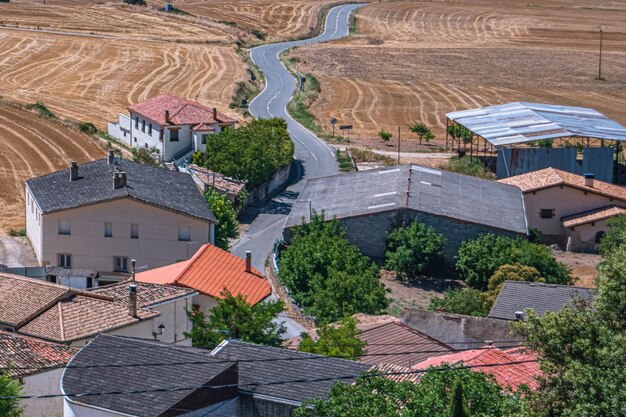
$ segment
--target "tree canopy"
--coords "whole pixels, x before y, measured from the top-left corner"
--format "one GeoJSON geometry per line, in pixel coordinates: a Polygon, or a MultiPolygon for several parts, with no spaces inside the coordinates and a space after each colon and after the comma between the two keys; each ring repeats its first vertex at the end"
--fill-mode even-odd
{"type": "MultiPolygon", "coordinates": [[[[20,383],[16,380],[10,378],[7,372],[3,373],[0,373],[0,397],[13,397],[22,395],[22,391],[20,383]]],[[[13,399],[0,399],[0,416],[5,417],[22,417],[22,407],[21,407],[18,399],[11,398],[13,399]]]]}
{"type": "Polygon", "coordinates": [[[213,190],[210,190],[205,193],[205,198],[218,222],[215,231],[215,245],[222,249],[227,250],[229,249],[229,239],[233,239],[239,237],[238,226],[239,226],[233,205],[226,195],[220,194],[213,190]]]}
{"type": "Polygon", "coordinates": [[[234,129],[230,128],[212,136],[206,145],[206,167],[229,177],[246,182],[253,187],[261,185],[271,178],[279,169],[291,163],[294,153],[294,145],[290,138],[285,120],[276,118],[271,119],[257,119],[245,126],[234,129]]]}
{"type": "Polygon", "coordinates": [[[306,313],[312,315],[321,324],[333,322],[358,312],[369,314],[378,314],[388,306],[385,289],[379,279],[377,266],[347,240],[345,229],[335,220],[326,221],[323,214],[314,213],[309,223],[304,222],[293,230],[293,238],[288,248],[282,252],[280,259],[279,278],[288,289],[292,298],[303,308],[306,313]]]}
{"type": "Polygon", "coordinates": [[[366,344],[358,338],[359,332],[357,325],[357,320],[351,317],[346,317],[339,322],[331,324],[324,325],[317,329],[317,339],[312,338],[308,333],[302,333],[301,340],[298,350],[300,351],[353,360],[358,360],[363,355],[366,344]]]}
{"type": "Polygon", "coordinates": [[[434,297],[430,299],[429,309],[434,310],[441,309],[446,312],[471,316],[486,317],[491,309],[491,303],[487,302],[483,293],[476,289],[472,288],[465,288],[457,290],[446,290],[443,298],[434,297]]]}
{"type": "Polygon", "coordinates": [[[196,311],[188,312],[192,325],[192,331],[184,334],[192,339],[193,346],[216,346],[226,339],[239,339],[248,342],[274,346],[279,346],[282,341],[281,337],[286,331],[284,324],[277,324],[275,320],[280,312],[285,308],[281,300],[276,301],[260,302],[254,305],[250,305],[242,294],[234,296],[225,288],[222,293],[222,299],[217,300],[217,305],[212,308],[207,320],[204,312],[196,311]]]}
{"type": "Polygon", "coordinates": [[[420,145],[424,139],[427,143],[434,138],[431,129],[425,123],[421,122],[417,122],[409,126],[410,131],[414,133],[418,136],[420,145]]]}
{"type": "Polygon", "coordinates": [[[432,272],[436,267],[441,265],[443,261],[443,252],[445,244],[445,237],[436,231],[433,227],[425,225],[414,220],[407,226],[394,229],[388,235],[387,240],[386,267],[398,273],[401,277],[410,279],[415,278],[423,273],[432,272]]]}

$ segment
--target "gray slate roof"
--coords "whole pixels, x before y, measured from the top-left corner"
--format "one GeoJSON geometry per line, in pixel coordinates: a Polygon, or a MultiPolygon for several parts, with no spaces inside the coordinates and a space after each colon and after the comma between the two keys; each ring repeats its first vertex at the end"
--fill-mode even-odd
{"type": "Polygon", "coordinates": [[[537,314],[542,315],[546,312],[557,312],[566,306],[571,305],[574,299],[579,298],[590,303],[597,293],[595,289],[571,286],[529,282],[511,281],[506,281],[489,313],[488,317],[508,320],[516,320],[515,312],[530,309],[534,310],[537,314]]]}
{"type": "MultiPolygon", "coordinates": [[[[163,344],[115,336],[99,335],[76,354],[65,371],[61,382],[64,395],[92,392],[136,391],[200,387],[233,365],[232,363],[213,358],[204,351],[197,349],[185,349],[163,344]],[[142,365],[147,366],[124,366],[124,364],[142,365]],[[77,367],[76,366],[94,366],[98,367],[77,367]]],[[[73,402],[93,406],[141,417],[156,417],[167,411],[195,390],[194,389],[172,391],[68,397],[73,402]]]]}
{"type": "Polygon", "coordinates": [[[310,208],[318,212],[324,210],[327,218],[346,218],[372,214],[405,208],[518,233],[527,234],[527,226],[523,198],[521,189],[496,182],[415,165],[399,166],[331,176],[308,180],[300,194],[285,224],[287,228],[299,225],[303,218],[308,219],[310,208]]]}
{"type": "Polygon", "coordinates": [[[109,165],[106,157],[79,166],[79,180],[70,181],[69,168],[28,180],[26,183],[44,214],[123,198],[128,198],[204,220],[215,222],[215,218],[190,175],[116,158],[114,165],[109,165]],[[127,187],[113,189],[112,180],[115,169],[127,173],[127,187]]]}
{"type": "Polygon", "coordinates": [[[331,387],[338,382],[351,383],[355,375],[359,375],[371,368],[371,365],[335,358],[328,357],[285,349],[258,345],[237,341],[229,341],[214,350],[213,354],[216,358],[239,361],[239,386],[239,390],[257,395],[264,395],[298,403],[317,398],[327,398],[331,387]],[[284,381],[303,381],[295,382],[277,383],[284,381]],[[247,360],[257,360],[254,362],[244,362],[247,360]]]}

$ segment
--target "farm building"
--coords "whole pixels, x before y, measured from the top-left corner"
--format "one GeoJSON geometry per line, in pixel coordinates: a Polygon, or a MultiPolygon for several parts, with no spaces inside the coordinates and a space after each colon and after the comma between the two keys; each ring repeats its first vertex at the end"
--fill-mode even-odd
{"type": "Polygon", "coordinates": [[[578,175],[552,168],[548,168],[499,180],[499,182],[519,187],[523,193],[529,227],[540,232],[546,243],[557,244],[564,249],[575,251],[594,251],[596,245],[607,230],[607,220],[626,211],[626,189],[619,186],[595,179],[592,174],[578,175]]]}
{"type": "Polygon", "coordinates": [[[384,259],[387,233],[394,228],[415,220],[433,227],[446,237],[444,255],[448,260],[455,256],[462,241],[474,238],[481,234],[488,233],[510,236],[527,235],[527,227],[522,192],[516,187],[476,178],[414,165],[400,166],[312,179],[307,181],[284,226],[284,239],[289,242],[292,228],[309,221],[313,212],[325,212],[326,219],[336,218],[346,227],[348,239],[360,248],[364,254],[378,260],[384,259]]]}
{"type": "Polygon", "coordinates": [[[599,180],[611,183],[617,183],[623,170],[618,163],[618,157],[623,149],[621,142],[626,141],[626,128],[593,109],[531,103],[516,102],[507,104],[447,113],[446,147],[481,157],[490,168],[494,168],[499,179],[521,174],[550,167],[581,175],[592,171],[599,180]],[[466,128],[457,129],[453,128],[458,126],[466,128]]]}
{"type": "Polygon", "coordinates": [[[108,122],[108,133],[112,136],[131,147],[154,148],[158,149],[161,159],[166,162],[186,160],[193,153],[197,151],[206,152],[206,142],[209,136],[220,131],[225,128],[234,126],[236,121],[221,113],[215,108],[210,108],[195,102],[167,94],[162,94],[128,107],[129,115],[120,114],[118,122],[108,122]]]}

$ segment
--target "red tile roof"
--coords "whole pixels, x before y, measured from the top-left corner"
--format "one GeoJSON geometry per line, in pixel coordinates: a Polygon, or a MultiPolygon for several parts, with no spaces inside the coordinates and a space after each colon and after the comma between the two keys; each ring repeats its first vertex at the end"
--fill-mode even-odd
{"type": "Polygon", "coordinates": [[[462,363],[463,365],[472,366],[472,370],[493,375],[498,384],[506,388],[515,390],[522,385],[527,385],[530,389],[534,389],[538,386],[535,378],[542,375],[537,362],[528,362],[524,363],[506,364],[511,362],[530,361],[536,361],[536,355],[525,348],[516,348],[505,351],[495,348],[477,349],[455,353],[447,355],[430,358],[413,366],[412,369],[425,369],[432,366],[438,366],[444,364],[455,364],[462,363]],[[492,366],[498,364],[504,364],[500,366],[492,366]],[[483,367],[480,365],[488,365],[483,367]]]}
{"type": "Polygon", "coordinates": [[[608,206],[589,211],[587,211],[568,216],[562,218],[563,225],[567,228],[571,228],[593,222],[603,220],[626,213],[626,209],[618,206],[608,206]]]}
{"type": "Polygon", "coordinates": [[[219,123],[234,124],[235,120],[217,111],[217,118],[213,118],[213,109],[192,101],[183,99],[170,94],[161,94],[129,107],[128,110],[132,112],[137,113],[161,125],[166,125],[165,114],[165,110],[169,111],[169,125],[197,125],[219,123]]]}
{"type": "Polygon", "coordinates": [[[626,201],[626,188],[608,183],[595,179],[593,181],[593,187],[589,187],[585,185],[585,177],[553,168],[544,169],[523,174],[499,180],[497,181],[506,184],[516,186],[526,193],[563,185],[611,198],[626,201]]]}
{"type": "MultiPolygon", "coordinates": [[[[154,305],[183,298],[190,297],[196,294],[192,289],[168,285],[157,284],[140,282],[136,282],[137,288],[137,303],[139,308],[149,308],[154,305]]],[[[128,279],[121,282],[99,287],[88,289],[87,292],[112,297],[118,302],[127,303],[129,295],[129,286],[131,283],[128,279]]]]}
{"type": "Polygon", "coordinates": [[[229,290],[233,295],[243,294],[250,304],[256,304],[271,294],[271,288],[268,282],[258,270],[252,268],[252,272],[245,272],[245,260],[238,257],[211,244],[205,244],[188,260],[137,274],[136,280],[142,282],[182,286],[191,288],[203,294],[216,298],[221,298],[221,292],[225,289],[229,290]]]}
{"type": "Polygon", "coordinates": [[[10,368],[9,376],[13,378],[18,378],[65,366],[79,349],[65,345],[41,341],[30,337],[8,332],[0,331],[0,369],[10,368]]]}

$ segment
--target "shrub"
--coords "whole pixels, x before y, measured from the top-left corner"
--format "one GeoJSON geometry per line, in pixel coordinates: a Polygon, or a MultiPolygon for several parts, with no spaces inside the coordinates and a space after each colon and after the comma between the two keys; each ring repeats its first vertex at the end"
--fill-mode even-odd
{"type": "Polygon", "coordinates": [[[608,257],[613,252],[626,242],[626,214],[622,214],[611,218],[607,222],[607,231],[602,237],[598,246],[599,251],[604,257],[608,257]]]}
{"type": "Polygon", "coordinates": [[[83,122],[78,125],[80,131],[86,134],[95,134],[99,131],[98,130],[93,123],[89,122],[83,122]]]}
{"type": "Polygon", "coordinates": [[[265,40],[266,36],[266,33],[258,29],[251,29],[250,32],[253,35],[258,39],[261,40],[265,40]]]}
{"type": "Polygon", "coordinates": [[[37,101],[36,103],[26,105],[25,107],[30,110],[34,110],[38,112],[43,117],[51,119],[55,119],[56,115],[52,112],[41,102],[37,101]]]}
{"type": "Polygon", "coordinates": [[[8,234],[9,232],[9,236],[14,237],[25,237],[26,235],[26,231],[24,228],[18,229],[17,230],[12,228],[10,228],[8,234]]]}
{"type": "Polygon", "coordinates": [[[482,294],[479,290],[471,288],[456,290],[446,290],[443,298],[434,297],[430,299],[429,310],[443,309],[446,312],[471,316],[487,316],[491,307],[491,303],[487,302],[482,294]]]}
{"type": "Polygon", "coordinates": [[[157,167],[161,166],[159,158],[159,152],[158,148],[154,147],[150,148],[142,148],[132,148],[133,161],[141,163],[147,165],[157,167]]]}
{"type": "Polygon", "coordinates": [[[424,139],[428,143],[434,138],[434,134],[433,136],[431,129],[426,124],[419,122],[421,123],[415,123],[409,126],[410,131],[414,133],[418,136],[420,145],[424,139]]]}
{"type": "Polygon", "coordinates": [[[385,129],[381,129],[378,133],[378,135],[383,142],[389,142],[392,137],[392,133],[384,130],[385,129]]]}
{"type": "Polygon", "coordinates": [[[317,339],[315,340],[307,333],[302,333],[301,340],[298,350],[300,351],[353,360],[358,360],[363,353],[366,342],[361,341],[358,337],[360,331],[357,326],[357,320],[351,317],[346,317],[339,322],[332,324],[325,325],[317,329],[317,339]]]}
{"type": "Polygon", "coordinates": [[[229,247],[229,239],[233,239],[238,237],[238,224],[235,211],[231,202],[225,195],[222,195],[213,190],[209,190],[205,195],[205,198],[217,220],[218,221],[215,232],[215,245],[227,251],[229,247]]]}
{"type": "Polygon", "coordinates": [[[145,0],[122,0],[127,4],[136,5],[145,6],[146,4],[145,0]]]}
{"type": "Polygon", "coordinates": [[[443,257],[443,251],[445,244],[445,237],[430,226],[415,221],[406,226],[392,230],[387,236],[386,268],[397,272],[400,277],[407,278],[414,278],[426,272],[431,271],[442,263],[443,257]]]}
{"type": "Polygon", "coordinates": [[[465,156],[461,157],[457,156],[452,156],[445,167],[445,170],[475,177],[492,179],[494,178],[494,174],[486,168],[480,160],[480,159],[474,156],[465,156]]]}
{"type": "Polygon", "coordinates": [[[191,163],[194,164],[201,166],[204,166],[205,162],[204,154],[202,152],[198,151],[193,154],[191,163]]]}
{"type": "Polygon", "coordinates": [[[572,279],[566,266],[555,260],[549,248],[543,245],[530,242],[521,238],[512,238],[490,234],[484,234],[473,240],[465,241],[461,244],[457,257],[456,268],[460,276],[469,286],[482,290],[487,289],[489,279],[500,266],[507,264],[518,264],[534,267],[548,283],[559,284],[570,284],[572,279]]]}
{"type": "Polygon", "coordinates": [[[519,264],[506,264],[499,267],[490,278],[488,284],[488,291],[482,294],[485,300],[491,307],[495,301],[499,293],[503,286],[505,281],[545,282],[545,281],[537,269],[533,267],[519,264]]]}

